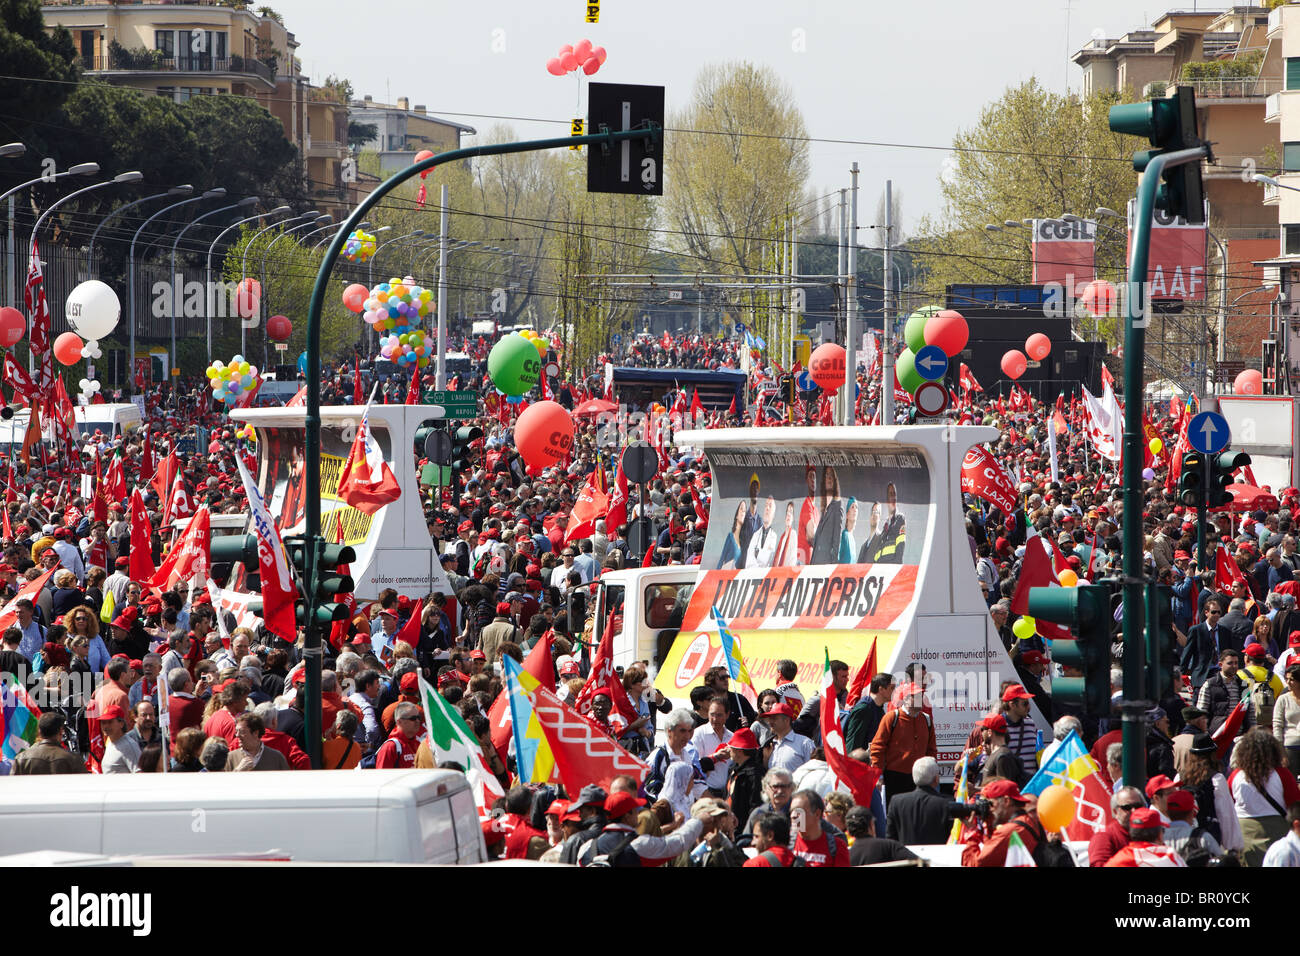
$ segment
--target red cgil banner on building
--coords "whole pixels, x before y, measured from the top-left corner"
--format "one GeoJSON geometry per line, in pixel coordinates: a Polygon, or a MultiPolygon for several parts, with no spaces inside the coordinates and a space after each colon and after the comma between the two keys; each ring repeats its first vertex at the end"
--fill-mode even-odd
{"type": "MultiPolygon", "coordinates": [[[[1156,210],[1154,214],[1150,240],[1147,297],[1153,299],[1204,300],[1206,295],[1206,278],[1208,229],[1205,224],[1188,224],[1184,219],[1156,210]]],[[[1128,209],[1128,245],[1131,251],[1135,208],[1131,200],[1128,209]]],[[[1209,211],[1207,202],[1205,217],[1208,223],[1209,211]]]]}
{"type": "Polygon", "coordinates": [[[1070,295],[1078,295],[1080,288],[1095,279],[1095,251],[1097,224],[1090,220],[1067,221],[1058,219],[1034,219],[1032,223],[1032,235],[1031,248],[1033,264],[1033,284],[1059,283],[1070,295]]]}

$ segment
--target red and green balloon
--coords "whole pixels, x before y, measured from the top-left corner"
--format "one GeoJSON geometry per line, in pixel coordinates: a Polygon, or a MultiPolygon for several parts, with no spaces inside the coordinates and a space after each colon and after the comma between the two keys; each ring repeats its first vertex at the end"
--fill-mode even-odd
{"type": "Polygon", "coordinates": [[[899,384],[910,394],[914,394],[925,380],[916,368],[915,360],[917,352],[928,346],[938,347],[950,360],[966,348],[969,338],[969,327],[963,316],[957,311],[936,306],[927,306],[912,313],[906,321],[903,334],[907,347],[894,363],[899,384]]]}

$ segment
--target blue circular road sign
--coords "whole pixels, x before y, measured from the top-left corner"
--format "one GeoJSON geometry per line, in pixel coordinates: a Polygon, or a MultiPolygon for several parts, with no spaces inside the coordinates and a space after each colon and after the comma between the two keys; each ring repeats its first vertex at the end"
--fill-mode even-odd
{"type": "Polygon", "coordinates": [[[1206,411],[1198,414],[1192,418],[1188,425],[1187,433],[1188,441],[1195,450],[1205,454],[1215,454],[1226,449],[1230,442],[1230,431],[1226,419],[1216,412],[1206,411]]]}
{"type": "Polygon", "coordinates": [[[917,371],[924,380],[935,381],[942,379],[946,373],[948,366],[948,358],[940,347],[933,345],[927,345],[916,353],[914,363],[917,371]]]}

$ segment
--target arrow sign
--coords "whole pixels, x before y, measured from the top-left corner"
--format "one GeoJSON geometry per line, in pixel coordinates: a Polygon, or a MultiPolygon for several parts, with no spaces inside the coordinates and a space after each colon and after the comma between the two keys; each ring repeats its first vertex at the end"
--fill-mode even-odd
{"type": "Polygon", "coordinates": [[[806,370],[800,372],[797,378],[797,384],[799,389],[806,392],[812,391],[818,387],[806,370]]]}
{"type": "Polygon", "coordinates": [[[948,366],[948,359],[945,353],[937,346],[927,345],[917,353],[914,362],[916,369],[923,379],[934,381],[942,379],[946,373],[948,366]]]}
{"type": "Polygon", "coordinates": [[[1215,454],[1227,448],[1231,438],[1228,424],[1225,418],[1216,412],[1206,411],[1198,414],[1189,422],[1187,434],[1189,442],[1195,450],[1205,454],[1215,454]]]}

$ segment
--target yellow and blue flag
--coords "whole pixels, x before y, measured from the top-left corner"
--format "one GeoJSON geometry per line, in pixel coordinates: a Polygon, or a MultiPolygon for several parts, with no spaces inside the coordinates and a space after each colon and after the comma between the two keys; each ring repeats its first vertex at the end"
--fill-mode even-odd
{"type": "Polygon", "coordinates": [[[757,694],[740,650],[736,637],[732,634],[717,607],[713,606],[711,610],[719,635],[729,676],[748,692],[741,691],[751,704],[756,706],[757,694]]]}
{"type": "Polygon", "coordinates": [[[1068,827],[1069,838],[1077,840],[1088,839],[1110,823],[1110,790],[1101,776],[1098,765],[1085,748],[1076,730],[1071,732],[1022,789],[1023,794],[1039,795],[1049,786],[1055,784],[1063,786],[1070,791],[1076,805],[1075,819],[1068,827]]]}
{"type": "Polygon", "coordinates": [[[520,783],[546,783],[556,774],[554,756],[534,710],[531,694],[541,683],[507,654],[503,659],[515,746],[517,778],[520,783]]]}

